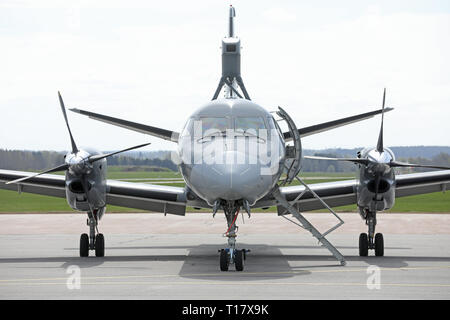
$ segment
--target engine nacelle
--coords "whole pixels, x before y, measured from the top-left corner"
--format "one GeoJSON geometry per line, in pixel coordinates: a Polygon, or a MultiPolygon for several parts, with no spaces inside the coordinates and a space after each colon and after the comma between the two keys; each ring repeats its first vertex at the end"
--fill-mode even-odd
{"type": "MultiPolygon", "coordinates": [[[[106,178],[107,166],[106,159],[95,161],[92,165],[92,169],[82,177],[68,170],[66,172],[66,198],[67,202],[72,209],[85,212],[93,210],[97,212],[97,216],[100,217],[105,212],[106,200],[106,178]],[[82,178],[86,179],[87,183],[87,195],[83,187],[82,178]]],[[[93,151],[91,154],[95,154],[93,151]]]]}

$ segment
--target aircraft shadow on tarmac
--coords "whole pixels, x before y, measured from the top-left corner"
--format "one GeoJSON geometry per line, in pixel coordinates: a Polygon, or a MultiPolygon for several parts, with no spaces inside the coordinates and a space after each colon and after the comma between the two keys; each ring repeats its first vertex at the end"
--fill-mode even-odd
{"type": "MultiPolygon", "coordinates": [[[[249,245],[242,243],[239,247],[251,250],[245,262],[245,268],[243,272],[236,272],[234,266],[230,265],[230,271],[226,272],[219,271],[219,256],[218,251],[222,246],[218,245],[204,244],[193,246],[133,246],[107,247],[106,257],[92,257],[83,258],[76,256],[44,257],[0,258],[0,264],[14,264],[18,268],[24,268],[38,267],[25,264],[61,262],[61,268],[66,268],[72,265],[77,265],[81,268],[90,268],[99,266],[109,262],[147,262],[167,261],[184,262],[179,272],[179,277],[225,281],[243,277],[246,281],[275,278],[283,278],[311,274],[311,269],[324,268],[344,268],[324,249],[322,254],[308,254],[308,250],[323,250],[317,246],[303,246],[283,245],[279,246],[256,244],[249,245]],[[141,255],[114,255],[115,250],[144,250],[141,255]],[[298,254],[283,254],[281,249],[299,249],[298,254]],[[144,251],[165,250],[165,254],[153,254],[144,251]],[[180,249],[184,249],[188,252],[183,254],[178,253],[180,249]],[[170,254],[170,250],[178,250],[177,254],[170,254]]],[[[357,256],[357,247],[339,247],[355,250],[355,254],[345,256],[348,263],[352,266],[364,267],[370,265],[388,268],[396,268],[407,267],[409,262],[450,262],[450,257],[400,256],[389,256],[379,257],[372,256],[364,257],[357,256]]],[[[65,248],[72,253],[77,254],[78,248],[65,248]]],[[[130,265],[133,269],[139,268],[146,269],[141,264],[136,266],[130,265]]],[[[391,248],[387,247],[386,250],[393,249],[411,249],[409,248],[391,248]]],[[[116,267],[123,268],[123,266],[109,266],[112,268],[116,267]]],[[[47,266],[52,269],[56,266],[47,266]]]]}

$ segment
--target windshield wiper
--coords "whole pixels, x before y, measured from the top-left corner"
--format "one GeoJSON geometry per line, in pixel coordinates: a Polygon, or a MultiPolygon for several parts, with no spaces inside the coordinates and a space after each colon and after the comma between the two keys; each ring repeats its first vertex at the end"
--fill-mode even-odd
{"type": "Polygon", "coordinates": [[[220,135],[223,136],[221,137],[226,136],[227,131],[225,130],[219,132],[217,131],[212,133],[204,136],[198,139],[197,138],[197,142],[201,142],[206,138],[210,138],[215,137],[220,135]]]}
{"type": "Polygon", "coordinates": [[[243,136],[250,137],[255,137],[265,143],[266,141],[266,140],[262,138],[258,135],[250,132],[247,132],[247,130],[242,130],[244,131],[235,131],[235,133],[239,133],[243,135],[243,136]]]}
{"type": "MultiPolygon", "coordinates": [[[[246,130],[242,131],[231,131],[234,137],[236,135],[241,135],[245,137],[254,137],[258,139],[258,141],[262,141],[264,144],[266,141],[266,140],[255,134],[250,132],[246,132],[246,130]]],[[[217,137],[221,135],[222,137],[226,137],[226,135],[228,131],[226,130],[222,130],[224,131],[216,132],[212,133],[204,136],[198,139],[197,138],[197,142],[203,142],[204,139],[208,138],[217,137]]]]}

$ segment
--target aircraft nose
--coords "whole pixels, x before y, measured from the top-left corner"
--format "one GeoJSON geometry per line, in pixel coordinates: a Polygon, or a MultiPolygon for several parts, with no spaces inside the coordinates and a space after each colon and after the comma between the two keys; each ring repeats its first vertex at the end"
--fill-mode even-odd
{"type": "Polygon", "coordinates": [[[217,163],[206,165],[199,164],[192,167],[191,178],[192,185],[199,186],[196,191],[201,196],[207,200],[209,204],[213,204],[217,199],[234,200],[246,199],[251,205],[257,200],[267,193],[272,186],[272,176],[263,174],[262,167],[258,162],[256,158],[249,157],[245,158],[243,154],[237,151],[227,151],[224,163],[217,163]],[[245,159],[245,161],[238,161],[238,159],[245,159]]]}
{"type": "MultiPolygon", "coordinates": [[[[264,177],[261,173],[261,166],[256,161],[256,159],[249,159],[255,161],[248,161],[242,164],[236,163],[225,164],[217,168],[223,175],[223,190],[222,197],[223,199],[232,200],[253,198],[255,192],[264,186],[264,177]]],[[[237,157],[243,156],[237,152],[234,152],[237,157]]]]}

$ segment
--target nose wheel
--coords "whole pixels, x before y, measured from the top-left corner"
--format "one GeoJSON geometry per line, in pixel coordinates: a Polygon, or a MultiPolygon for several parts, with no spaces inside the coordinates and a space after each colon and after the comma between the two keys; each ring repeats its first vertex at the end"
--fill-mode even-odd
{"type": "Polygon", "coordinates": [[[219,250],[220,256],[220,270],[223,271],[228,271],[229,269],[230,264],[234,263],[236,271],[243,271],[244,269],[244,262],[246,259],[246,254],[251,250],[244,249],[240,250],[229,248],[225,249],[223,249],[219,250]]]}
{"type": "Polygon", "coordinates": [[[224,211],[227,222],[228,228],[224,235],[228,238],[228,248],[223,249],[219,250],[220,256],[220,271],[229,271],[229,264],[234,264],[236,271],[244,271],[244,263],[247,253],[251,251],[247,249],[242,249],[240,250],[236,249],[236,235],[238,227],[236,225],[236,220],[239,213],[239,206],[234,203],[229,203],[223,206],[224,211]]]}
{"type": "Polygon", "coordinates": [[[227,250],[226,249],[222,249],[218,252],[220,252],[220,270],[223,271],[228,271],[230,262],[230,256],[227,250]]]}
{"type": "Polygon", "coordinates": [[[244,259],[245,251],[246,250],[236,250],[235,253],[235,259],[234,259],[236,271],[243,271],[244,267],[244,263],[245,257],[244,259]]]}

